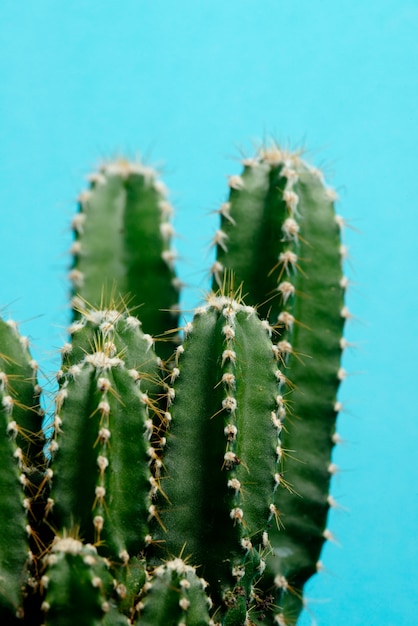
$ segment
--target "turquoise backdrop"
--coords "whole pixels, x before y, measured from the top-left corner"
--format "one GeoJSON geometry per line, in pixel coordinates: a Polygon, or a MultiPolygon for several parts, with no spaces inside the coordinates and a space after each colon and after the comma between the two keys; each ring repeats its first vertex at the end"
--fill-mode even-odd
{"type": "Polygon", "coordinates": [[[207,270],[212,259],[207,247],[217,226],[216,216],[209,214],[227,197],[226,175],[240,172],[239,156],[251,153],[256,142],[270,136],[293,147],[306,146],[308,159],[321,167],[340,195],[339,211],[353,228],[345,230],[349,254],[347,271],[352,281],[347,303],[354,315],[347,325],[347,339],[355,344],[347,353],[344,365],[350,374],[340,393],[344,406],[338,429],[345,441],[334,457],[341,470],[334,482],[333,494],[342,507],[331,514],[330,526],[340,546],[329,544],[323,555],[324,570],[307,587],[308,604],[301,626],[415,626],[418,622],[418,486],[418,417],[416,405],[417,373],[417,181],[418,7],[416,0],[172,0],[70,0],[2,0],[0,7],[0,312],[21,322],[21,331],[29,335],[48,383],[58,365],[58,349],[65,337],[68,256],[64,255],[72,240],[69,225],[78,194],[86,185],[85,175],[103,158],[118,154],[137,155],[161,169],[177,211],[175,225],[182,236],[175,242],[182,258],[177,267],[188,288],[182,304],[190,310],[208,287],[207,270]]]}

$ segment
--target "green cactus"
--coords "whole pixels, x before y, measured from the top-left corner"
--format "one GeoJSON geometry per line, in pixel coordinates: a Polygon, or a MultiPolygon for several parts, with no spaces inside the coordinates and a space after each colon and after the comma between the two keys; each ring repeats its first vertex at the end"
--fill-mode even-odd
{"type": "Polygon", "coordinates": [[[330,463],[332,449],[336,441],[335,424],[338,405],[336,396],[340,380],[345,376],[340,367],[341,354],[344,344],[341,338],[347,310],[344,306],[345,279],[342,272],[341,218],[334,213],[335,192],[324,185],[321,172],[307,165],[297,155],[289,154],[273,146],[261,151],[257,160],[245,160],[243,176],[230,178],[230,198],[221,208],[221,228],[216,235],[217,258],[212,268],[214,286],[224,280],[225,273],[233,269],[236,281],[243,284],[247,302],[260,305],[257,310],[275,327],[275,344],[286,373],[280,389],[283,400],[282,415],[286,418],[282,436],[283,454],[281,472],[291,488],[282,492],[279,507],[285,529],[273,527],[269,537],[271,551],[260,587],[266,591],[274,589],[275,602],[281,606],[285,615],[297,616],[302,608],[302,589],[307,579],[315,573],[322,545],[327,536],[326,521],[329,507],[333,502],[329,495],[329,485],[333,467],[330,463]]]}
{"type": "Polygon", "coordinates": [[[43,447],[45,440],[42,430],[43,415],[39,403],[40,389],[36,378],[37,365],[29,353],[27,337],[19,336],[16,325],[13,321],[6,322],[0,319],[0,422],[1,426],[0,453],[2,464],[0,475],[0,616],[11,623],[23,612],[21,589],[32,576],[31,564],[35,555],[39,555],[43,548],[37,534],[39,522],[43,509],[41,505],[40,490],[43,479],[44,466],[43,447]]]}
{"type": "Polygon", "coordinates": [[[175,558],[155,568],[148,581],[144,586],[142,597],[137,606],[138,616],[136,623],[141,626],[154,626],[158,624],[194,626],[210,626],[211,622],[209,610],[212,604],[210,599],[206,593],[207,582],[196,575],[196,569],[179,558],[175,558]]]}
{"type": "Polygon", "coordinates": [[[319,172],[294,155],[273,145],[244,161],[243,174],[229,178],[230,196],[220,209],[221,224],[214,237],[217,258],[211,268],[212,290],[183,328],[183,343],[177,341],[179,282],[174,272],[170,210],[164,186],[150,167],[121,160],[105,164],[90,178],[91,188],[80,196],[79,211],[73,221],[74,239],[71,273],[73,318],[58,375],[52,433],[45,445],[35,364],[13,322],[0,321],[0,401],[2,469],[0,491],[0,623],[58,626],[78,622],[83,625],[190,626],[250,626],[259,620],[268,625],[294,626],[303,607],[303,585],[316,571],[323,542],[331,536],[327,528],[328,510],[334,503],[329,491],[333,471],[332,450],[336,442],[337,392],[344,373],[340,366],[343,324],[349,313],[344,305],[345,280],[342,271],[341,219],[334,212],[335,193],[326,187],[319,172]]]}
{"type": "MultiPolygon", "coordinates": [[[[70,272],[74,298],[72,302],[74,315],[77,319],[79,308],[87,302],[89,306],[102,309],[109,308],[110,302],[121,297],[128,302],[131,310],[142,320],[144,332],[157,336],[178,325],[178,304],[180,284],[174,273],[175,252],[170,245],[174,232],[170,219],[173,211],[164,185],[152,168],[121,159],[101,166],[98,172],[90,175],[90,189],[79,195],[79,211],[75,216],[72,223],[75,239],[71,249],[73,256],[73,266],[70,272]]],[[[168,358],[173,349],[172,342],[166,340],[158,342],[162,357],[168,358]]]]}
{"type": "Polygon", "coordinates": [[[253,566],[254,558],[261,565],[256,548],[262,543],[267,521],[272,515],[276,488],[279,483],[279,460],[281,449],[277,426],[279,421],[277,400],[278,370],[269,333],[270,327],[258,319],[254,308],[245,306],[232,297],[209,297],[208,305],[197,310],[193,322],[189,324],[174,374],[175,400],[171,409],[172,425],[167,435],[167,448],[164,458],[165,475],[163,481],[166,500],[161,502],[161,526],[167,529],[159,534],[169,554],[178,554],[183,550],[202,566],[202,574],[208,581],[215,599],[219,600],[228,592],[241,585],[247,567],[253,570],[251,580],[261,573],[253,566]]]}
{"type": "Polygon", "coordinates": [[[112,578],[109,573],[106,561],[98,556],[96,548],[71,537],[65,537],[54,541],[48,555],[45,560],[45,569],[41,579],[41,586],[46,590],[42,605],[45,626],[51,625],[72,626],[76,623],[85,626],[93,624],[101,624],[105,615],[109,610],[108,596],[112,587],[112,578]],[[74,597],[78,599],[77,603],[73,602],[74,597]]]}
{"type": "Polygon", "coordinates": [[[53,438],[49,447],[54,456],[54,475],[50,496],[52,525],[60,529],[76,527],[83,538],[90,543],[105,542],[107,558],[127,560],[144,547],[148,529],[147,518],[153,492],[149,453],[152,439],[162,420],[158,407],[159,360],[153,352],[153,339],[141,331],[139,320],[135,317],[110,309],[106,311],[88,310],[70,327],[72,342],[63,350],[63,363],[59,378],[60,386],[56,399],[53,438]],[[78,451],[80,462],[72,463],[74,450],[78,451]]]}

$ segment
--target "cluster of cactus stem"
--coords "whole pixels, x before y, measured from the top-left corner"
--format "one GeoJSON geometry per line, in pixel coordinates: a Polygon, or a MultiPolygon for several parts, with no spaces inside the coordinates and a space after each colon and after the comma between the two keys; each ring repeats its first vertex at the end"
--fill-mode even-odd
{"type": "Polygon", "coordinates": [[[0,320],[0,623],[6,625],[210,626],[294,625],[304,606],[303,589],[307,580],[318,571],[322,546],[332,536],[327,527],[328,511],[335,503],[328,488],[336,469],[331,453],[339,438],[335,428],[340,405],[336,393],[345,374],[339,363],[346,343],[341,334],[348,312],[343,300],[347,281],[343,274],[342,220],[334,211],[335,192],[325,184],[321,173],[295,154],[274,145],[262,147],[253,158],[243,160],[243,174],[229,177],[229,196],[219,209],[220,225],[212,241],[217,255],[210,270],[211,290],[191,320],[181,325],[179,299],[182,285],[175,272],[176,256],[173,246],[172,209],[165,186],[151,167],[121,159],[104,164],[89,178],[91,187],[80,195],[78,211],[73,220],[71,322],[63,349],[53,414],[45,419],[36,363],[30,355],[28,343],[11,320],[0,320]]]}

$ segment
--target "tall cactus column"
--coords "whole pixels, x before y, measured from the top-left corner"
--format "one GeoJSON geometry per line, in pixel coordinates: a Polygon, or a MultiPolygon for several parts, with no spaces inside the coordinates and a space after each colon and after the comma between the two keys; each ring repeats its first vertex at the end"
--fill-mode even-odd
{"type": "Polygon", "coordinates": [[[296,154],[290,154],[274,146],[261,150],[255,159],[245,159],[243,175],[230,177],[230,197],[220,208],[221,226],[214,239],[218,255],[212,268],[214,287],[222,283],[227,272],[234,271],[236,284],[240,285],[248,303],[257,305],[258,312],[274,326],[276,349],[283,366],[283,377],[280,392],[284,400],[281,414],[285,417],[282,437],[284,453],[281,462],[282,475],[292,489],[281,491],[278,505],[282,516],[284,530],[272,527],[270,535],[271,554],[260,588],[271,595],[280,610],[277,617],[283,624],[294,623],[302,607],[302,589],[307,579],[315,573],[322,544],[331,535],[326,528],[328,509],[335,502],[329,494],[330,479],[334,466],[331,461],[332,450],[339,437],[334,433],[338,406],[337,391],[344,374],[340,366],[341,354],[345,344],[342,338],[344,322],[348,314],[344,301],[346,282],[342,272],[342,262],[345,250],[340,238],[341,219],[334,211],[335,192],[324,184],[321,172],[309,166],[296,154]]]}
{"type": "Polygon", "coordinates": [[[172,424],[167,436],[167,446],[164,462],[166,473],[163,480],[165,499],[161,498],[160,516],[166,532],[160,533],[168,554],[174,556],[190,556],[192,563],[201,564],[199,572],[209,583],[212,596],[216,602],[224,602],[234,612],[238,603],[241,617],[235,616],[235,624],[246,619],[246,603],[250,600],[253,580],[260,576],[263,568],[257,549],[263,541],[267,520],[276,516],[275,495],[280,482],[279,461],[281,456],[279,406],[277,386],[280,375],[270,337],[271,327],[258,319],[255,310],[227,296],[211,296],[206,306],[196,310],[193,321],[185,327],[186,338],[182,347],[178,349],[178,365],[173,371],[175,396],[171,410],[172,424]]]}
{"type": "Polygon", "coordinates": [[[6,322],[0,319],[0,455],[1,461],[0,486],[0,616],[12,625],[17,617],[23,615],[23,588],[29,577],[28,565],[34,560],[45,547],[40,544],[37,533],[40,493],[42,482],[42,472],[45,468],[45,459],[43,453],[43,447],[45,440],[42,430],[43,415],[39,402],[40,389],[37,380],[37,365],[29,353],[27,338],[19,335],[16,324],[12,321],[6,322]]]}

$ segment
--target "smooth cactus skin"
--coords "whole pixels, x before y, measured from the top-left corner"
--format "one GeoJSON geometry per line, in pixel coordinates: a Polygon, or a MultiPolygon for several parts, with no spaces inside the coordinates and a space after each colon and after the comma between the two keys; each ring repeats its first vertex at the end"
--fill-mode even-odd
{"type": "MultiPolygon", "coordinates": [[[[75,297],[74,316],[78,316],[79,296],[92,307],[107,308],[111,299],[120,297],[129,302],[130,310],[142,320],[144,331],[158,337],[178,325],[179,284],[174,272],[175,251],[170,247],[174,231],[170,221],[173,209],[168,201],[165,188],[153,169],[140,163],[129,162],[121,159],[101,165],[99,170],[90,176],[91,188],[79,196],[79,211],[73,220],[75,241],[71,249],[73,256],[73,266],[70,273],[75,297]]],[[[172,350],[171,342],[162,341],[159,346],[162,356],[168,357],[172,350]]]]}
{"type": "Polygon", "coordinates": [[[331,454],[339,439],[336,429],[339,384],[346,376],[339,363],[346,343],[342,336],[345,320],[351,316],[343,303],[347,281],[343,274],[342,219],[334,213],[335,193],[324,184],[321,173],[290,152],[272,144],[244,162],[243,174],[229,177],[230,196],[219,211],[221,223],[215,235],[216,259],[212,267],[212,291],[183,328],[183,343],[158,339],[174,326],[171,338],[178,332],[178,281],[174,272],[169,205],[165,188],[151,168],[121,160],[107,163],[90,177],[91,189],[79,198],[79,212],[72,222],[75,238],[71,273],[73,318],[57,378],[52,434],[45,445],[35,364],[14,323],[0,321],[0,602],[0,622],[14,626],[127,626],[252,626],[258,622],[271,626],[294,626],[303,607],[303,587],[318,568],[322,544],[333,537],[327,527],[328,511],[335,503],[328,490],[335,468],[331,454]]]}

